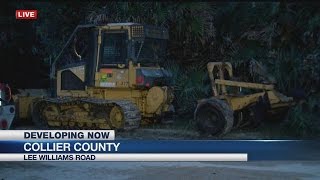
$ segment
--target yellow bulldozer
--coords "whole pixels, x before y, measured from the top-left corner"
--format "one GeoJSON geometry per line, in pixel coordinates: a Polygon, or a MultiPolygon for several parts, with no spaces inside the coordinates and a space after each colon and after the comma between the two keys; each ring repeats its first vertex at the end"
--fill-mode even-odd
{"type": "Polygon", "coordinates": [[[207,64],[207,68],[212,87],[213,97],[206,99],[199,100],[197,107],[194,113],[194,118],[200,131],[204,134],[209,135],[222,135],[228,133],[234,128],[241,127],[249,123],[253,124],[258,123],[269,115],[274,115],[278,113],[285,112],[290,106],[294,104],[292,97],[288,97],[275,90],[275,87],[273,83],[253,83],[234,80],[233,73],[233,69],[231,63],[227,62],[211,62],[207,64]],[[244,90],[250,90],[246,92],[246,94],[244,90]]]}
{"type": "Polygon", "coordinates": [[[55,91],[51,96],[38,97],[25,95],[18,97],[17,101],[19,112],[19,118],[31,118],[34,124],[39,128],[45,128],[52,127],[72,129],[119,129],[128,130],[138,128],[142,119],[155,119],[173,111],[174,109],[172,105],[173,97],[173,90],[170,83],[171,79],[171,73],[160,66],[165,52],[166,41],[168,38],[168,31],[163,28],[132,23],[109,23],[104,25],[79,25],[74,31],[58,56],[53,62],[51,68],[51,78],[53,81],[52,86],[55,91]],[[83,38],[78,34],[87,34],[89,38],[83,38]],[[84,47],[83,50],[79,51],[79,46],[84,47]],[[76,44],[81,41],[80,45],[76,44]],[[69,55],[71,51],[73,55],[69,55]],[[85,52],[84,56],[81,52],[85,52]]]}

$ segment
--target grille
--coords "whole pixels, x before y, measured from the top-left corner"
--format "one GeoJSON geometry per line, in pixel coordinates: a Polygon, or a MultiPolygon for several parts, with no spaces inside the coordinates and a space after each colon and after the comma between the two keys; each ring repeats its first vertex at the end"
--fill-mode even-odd
{"type": "Polygon", "coordinates": [[[132,26],[131,31],[132,37],[135,38],[143,38],[144,36],[144,30],[143,26],[132,26]]]}

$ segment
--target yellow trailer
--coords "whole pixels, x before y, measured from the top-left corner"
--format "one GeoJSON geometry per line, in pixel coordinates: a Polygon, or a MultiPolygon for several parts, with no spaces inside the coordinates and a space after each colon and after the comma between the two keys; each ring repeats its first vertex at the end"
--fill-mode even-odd
{"type": "Polygon", "coordinates": [[[233,69],[231,63],[227,62],[211,62],[207,64],[207,68],[211,83],[213,95],[211,98],[199,100],[197,107],[194,113],[194,118],[200,131],[205,134],[220,135],[230,132],[232,128],[239,127],[247,123],[250,118],[253,122],[258,123],[269,113],[276,113],[288,108],[289,106],[293,105],[293,97],[288,97],[275,90],[274,84],[268,84],[245,82],[231,80],[233,77],[233,69]],[[256,91],[253,93],[245,94],[241,93],[243,89],[248,89],[256,91]]]}

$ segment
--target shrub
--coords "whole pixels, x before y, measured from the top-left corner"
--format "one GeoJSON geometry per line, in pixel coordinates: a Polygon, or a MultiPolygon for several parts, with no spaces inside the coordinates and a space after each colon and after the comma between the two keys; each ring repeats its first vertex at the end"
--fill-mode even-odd
{"type": "Polygon", "coordinates": [[[174,63],[168,63],[165,65],[166,69],[170,70],[173,76],[172,80],[173,80],[175,96],[175,102],[174,102],[178,114],[182,114],[186,115],[190,117],[192,116],[194,111],[197,104],[197,100],[208,97],[211,90],[210,82],[207,73],[206,69],[197,66],[191,67],[186,68],[174,63]]]}
{"type": "Polygon", "coordinates": [[[319,135],[320,131],[320,121],[319,117],[320,115],[319,98],[311,97],[307,100],[308,101],[298,103],[297,105],[289,110],[287,118],[285,122],[284,127],[287,128],[292,133],[297,136],[304,137],[319,135]]]}

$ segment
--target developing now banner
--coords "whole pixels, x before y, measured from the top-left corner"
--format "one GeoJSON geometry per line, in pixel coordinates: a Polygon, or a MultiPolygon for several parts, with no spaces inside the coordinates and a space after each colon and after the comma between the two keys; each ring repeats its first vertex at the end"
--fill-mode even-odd
{"type": "Polygon", "coordinates": [[[247,153],[194,153],[176,152],[177,148],[172,154],[169,150],[162,152],[158,150],[168,147],[165,143],[162,148],[156,148],[157,152],[153,147],[150,152],[148,142],[138,141],[115,141],[115,132],[112,130],[60,130],[31,130],[27,131],[19,130],[10,130],[6,131],[0,131],[0,161],[247,161],[247,153]]]}
{"type": "Polygon", "coordinates": [[[204,140],[182,140],[178,141],[174,140],[119,140],[115,139],[115,132],[112,130],[60,130],[5,130],[0,132],[0,161],[237,161],[260,160],[320,160],[319,150],[319,141],[270,140],[204,140]]]}

